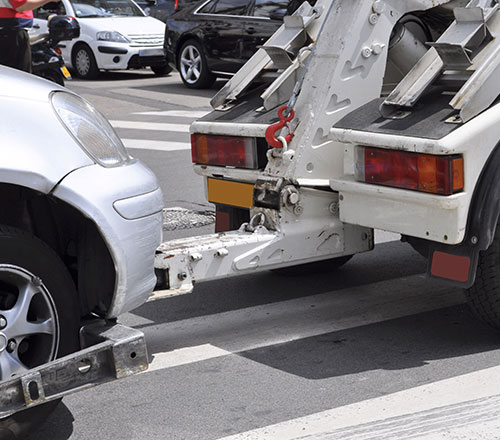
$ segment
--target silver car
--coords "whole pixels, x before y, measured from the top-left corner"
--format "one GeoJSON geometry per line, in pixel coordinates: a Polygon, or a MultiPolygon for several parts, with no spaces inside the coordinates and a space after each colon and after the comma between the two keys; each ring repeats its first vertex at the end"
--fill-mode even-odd
{"type": "MultiPolygon", "coordinates": [[[[161,226],[162,194],[155,176],[145,165],[130,156],[107,120],[89,103],[77,95],[55,84],[21,72],[0,66],[0,141],[2,158],[0,164],[0,382],[22,374],[35,367],[80,349],[79,330],[84,320],[101,319],[110,320],[142,304],[151,293],[156,281],[153,267],[155,250],[161,241],[161,226]]],[[[43,405],[31,409],[28,418],[24,411],[0,420],[0,438],[6,438],[5,433],[19,435],[24,427],[33,423],[54,405],[43,405]]]]}

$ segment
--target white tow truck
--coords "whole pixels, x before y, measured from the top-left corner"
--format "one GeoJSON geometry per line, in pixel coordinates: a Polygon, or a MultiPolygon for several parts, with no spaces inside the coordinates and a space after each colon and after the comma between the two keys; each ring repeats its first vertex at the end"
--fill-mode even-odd
{"type": "Polygon", "coordinates": [[[167,288],[159,296],[190,292],[196,282],[258,271],[281,268],[330,259],[333,266],[345,263],[352,255],[373,249],[373,229],[395,232],[428,258],[428,275],[466,289],[472,308],[489,324],[500,329],[500,231],[496,227],[500,209],[500,127],[500,17],[498,0],[318,0],[313,7],[306,1],[222,89],[212,100],[214,111],[191,125],[192,151],[195,172],[205,177],[208,200],[216,205],[216,234],[164,242],[157,251],[155,265],[167,288]]]}

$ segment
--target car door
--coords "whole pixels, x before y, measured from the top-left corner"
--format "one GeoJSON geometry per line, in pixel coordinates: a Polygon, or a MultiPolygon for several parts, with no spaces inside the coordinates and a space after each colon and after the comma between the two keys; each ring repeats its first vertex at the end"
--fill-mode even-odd
{"type": "Polygon", "coordinates": [[[203,36],[203,42],[212,72],[227,72],[234,73],[243,63],[243,40],[245,33],[245,18],[248,12],[250,0],[212,0],[198,10],[196,14],[201,20],[201,25],[203,36]]]}
{"type": "Polygon", "coordinates": [[[249,12],[251,16],[245,26],[245,34],[243,42],[244,55],[247,59],[251,57],[258,47],[263,45],[269,38],[283,23],[283,18],[287,13],[287,9],[290,3],[286,0],[252,0],[249,12]]]}

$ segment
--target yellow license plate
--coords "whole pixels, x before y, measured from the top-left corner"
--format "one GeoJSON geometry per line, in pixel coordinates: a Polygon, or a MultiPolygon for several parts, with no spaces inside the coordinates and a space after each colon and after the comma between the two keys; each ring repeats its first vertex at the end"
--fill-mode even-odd
{"type": "Polygon", "coordinates": [[[253,204],[253,193],[254,185],[244,183],[208,178],[208,202],[244,208],[250,208],[253,204]]]}
{"type": "Polygon", "coordinates": [[[66,66],[62,66],[61,68],[60,66],[60,69],[64,77],[68,79],[71,78],[71,75],[66,66]]]}

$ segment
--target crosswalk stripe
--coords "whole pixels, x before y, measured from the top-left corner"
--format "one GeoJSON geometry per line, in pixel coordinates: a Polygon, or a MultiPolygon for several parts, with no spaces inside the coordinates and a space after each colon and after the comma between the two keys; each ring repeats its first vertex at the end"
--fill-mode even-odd
{"type": "Polygon", "coordinates": [[[160,123],[152,122],[132,121],[114,120],[110,122],[114,128],[120,128],[142,130],[150,130],[163,131],[174,132],[189,133],[189,124],[182,124],[160,123]]]}
{"type": "Polygon", "coordinates": [[[178,110],[169,110],[165,111],[154,111],[138,112],[132,113],[136,115],[155,116],[162,116],[179,117],[194,118],[192,119],[200,118],[204,116],[210,112],[208,111],[200,111],[192,110],[194,111],[178,110]]]}
{"type": "Polygon", "coordinates": [[[191,146],[189,142],[181,142],[159,141],[154,140],[132,139],[125,139],[121,138],[122,141],[126,148],[131,149],[142,149],[164,151],[190,150],[191,146]]]}
{"type": "MultiPolygon", "coordinates": [[[[325,440],[341,439],[346,440],[420,438],[444,439],[461,438],[493,438],[481,437],[456,436],[452,434],[454,429],[460,431],[463,427],[457,425],[465,415],[469,416],[468,423],[483,423],[492,413],[491,397],[500,395],[500,367],[496,366],[379,397],[374,398],[306,416],[226,437],[220,440],[300,440],[306,439],[325,440]]],[[[498,398],[494,399],[496,425],[498,429],[498,398]]]]}
{"type": "Polygon", "coordinates": [[[322,294],[227,312],[162,324],[162,334],[168,335],[177,347],[188,347],[182,349],[154,354],[154,359],[151,366],[152,370],[187,364],[222,356],[294,341],[425,312],[462,303],[464,300],[463,293],[457,289],[438,285],[420,274],[322,294]]]}

